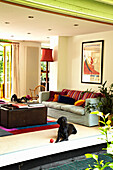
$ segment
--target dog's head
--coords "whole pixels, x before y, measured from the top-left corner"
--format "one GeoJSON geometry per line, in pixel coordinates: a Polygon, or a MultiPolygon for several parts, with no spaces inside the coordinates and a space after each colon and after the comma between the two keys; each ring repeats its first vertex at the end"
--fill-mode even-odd
{"type": "Polygon", "coordinates": [[[63,117],[60,117],[57,121],[57,123],[61,126],[65,126],[67,123],[67,118],[62,116],[63,117]]]}
{"type": "Polygon", "coordinates": [[[11,98],[11,101],[17,101],[17,95],[15,94],[13,94],[11,98]]]}

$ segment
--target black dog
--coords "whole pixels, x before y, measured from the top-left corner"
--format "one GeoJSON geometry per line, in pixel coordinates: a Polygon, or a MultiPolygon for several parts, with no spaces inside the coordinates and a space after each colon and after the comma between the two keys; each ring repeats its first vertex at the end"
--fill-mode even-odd
{"type": "Polygon", "coordinates": [[[19,98],[18,99],[16,94],[13,94],[11,98],[11,101],[14,102],[15,101],[19,103],[26,102],[27,102],[28,99],[25,97],[19,98]]]}
{"type": "Polygon", "coordinates": [[[67,141],[69,136],[72,134],[76,134],[77,132],[77,131],[73,124],[71,124],[67,123],[67,118],[62,116],[63,117],[60,117],[57,121],[57,122],[60,126],[58,130],[58,134],[57,138],[55,142],[56,144],[60,139],[60,143],[62,141],[67,141]]]}

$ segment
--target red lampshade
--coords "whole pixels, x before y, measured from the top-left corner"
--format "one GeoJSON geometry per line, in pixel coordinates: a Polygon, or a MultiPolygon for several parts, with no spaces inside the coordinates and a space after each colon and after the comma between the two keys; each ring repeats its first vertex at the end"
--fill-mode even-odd
{"type": "Polygon", "coordinates": [[[42,49],[42,56],[40,61],[44,61],[53,62],[52,53],[52,49],[42,49]]]}

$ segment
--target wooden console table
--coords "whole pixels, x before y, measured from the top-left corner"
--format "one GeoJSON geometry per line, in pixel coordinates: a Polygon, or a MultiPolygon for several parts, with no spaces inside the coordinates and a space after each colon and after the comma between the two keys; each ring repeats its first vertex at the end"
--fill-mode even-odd
{"type": "Polygon", "coordinates": [[[47,108],[44,106],[35,107],[25,108],[17,108],[9,106],[7,107],[1,107],[1,117],[0,115],[1,121],[0,121],[1,126],[3,126],[7,128],[19,127],[26,126],[30,126],[40,124],[38,125],[42,124],[46,124],[47,122],[47,108]]]}

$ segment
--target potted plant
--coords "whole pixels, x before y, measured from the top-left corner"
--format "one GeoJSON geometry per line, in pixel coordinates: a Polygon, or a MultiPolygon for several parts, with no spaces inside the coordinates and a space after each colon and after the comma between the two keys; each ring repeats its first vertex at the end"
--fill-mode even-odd
{"type": "Polygon", "coordinates": [[[107,81],[105,81],[103,85],[98,87],[100,89],[100,93],[103,94],[98,97],[99,100],[97,101],[99,101],[97,107],[98,109],[99,107],[99,111],[103,112],[104,116],[105,115],[108,113],[112,114],[113,106],[113,83],[109,86],[109,90],[106,86],[107,81]]]}
{"type": "Polygon", "coordinates": [[[103,94],[98,97],[97,109],[105,115],[109,113],[111,114],[109,115],[108,119],[112,120],[113,112],[113,83],[108,87],[106,87],[106,85],[107,81],[105,81],[102,85],[102,86],[97,87],[100,89],[100,93],[103,94]]]}
{"type": "MultiPolygon", "coordinates": [[[[105,81],[102,85],[102,86],[97,87],[99,88],[99,92],[100,92],[97,98],[97,103],[92,104],[90,103],[87,104],[86,108],[89,112],[89,113],[93,110],[97,110],[103,113],[104,115],[104,116],[109,113],[111,114],[109,115],[108,119],[112,120],[113,112],[113,83],[108,87],[106,87],[106,85],[107,81],[105,81]]],[[[112,123],[113,125],[113,122],[112,123]]]]}

